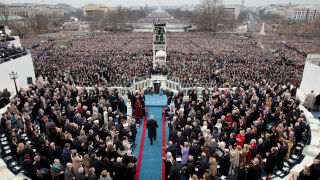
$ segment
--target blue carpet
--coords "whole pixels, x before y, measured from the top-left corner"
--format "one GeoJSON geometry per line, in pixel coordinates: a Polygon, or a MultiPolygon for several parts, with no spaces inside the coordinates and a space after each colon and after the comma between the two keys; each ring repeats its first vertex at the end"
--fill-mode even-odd
{"type": "Polygon", "coordinates": [[[316,112],[312,111],[311,112],[316,119],[319,119],[320,113],[320,111],[316,112]]]}
{"type": "Polygon", "coordinates": [[[148,107],[157,106],[167,106],[167,96],[165,95],[145,95],[146,100],[145,101],[145,106],[150,106],[148,107]]]}
{"type": "MultiPolygon", "coordinates": [[[[162,170],[162,107],[166,105],[167,97],[165,96],[156,95],[150,96],[152,95],[146,95],[146,107],[149,107],[148,116],[149,121],[151,115],[154,115],[154,118],[157,122],[159,127],[157,129],[157,138],[153,145],[150,145],[150,140],[148,137],[148,128],[145,132],[145,137],[143,153],[142,157],[140,175],[139,180],[161,180],[162,170]]],[[[136,144],[136,148],[134,149],[133,153],[138,159],[143,127],[142,125],[137,131],[136,144]]],[[[167,137],[169,132],[166,124],[166,135],[167,137]]]]}

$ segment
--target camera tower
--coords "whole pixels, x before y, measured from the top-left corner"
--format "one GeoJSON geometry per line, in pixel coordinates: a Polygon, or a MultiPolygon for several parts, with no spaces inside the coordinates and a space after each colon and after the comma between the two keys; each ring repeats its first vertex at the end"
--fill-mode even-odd
{"type": "Polygon", "coordinates": [[[153,69],[160,67],[166,66],[166,24],[167,23],[163,22],[160,23],[158,19],[158,22],[153,22],[153,69]]]}

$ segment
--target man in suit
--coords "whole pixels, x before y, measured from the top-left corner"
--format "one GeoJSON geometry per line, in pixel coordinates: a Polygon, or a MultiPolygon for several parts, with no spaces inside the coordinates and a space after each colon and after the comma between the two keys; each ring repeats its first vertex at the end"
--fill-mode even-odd
{"type": "Polygon", "coordinates": [[[168,145],[166,149],[166,152],[171,152],[172,156],[175,161],[176,157],[176,148],[172,141],[170,141],[169,140],[168,145]]]}
{"type": "Polygon", "coordinates": [[[88,154],[90,157],[93,152],[94,154],[96,150],[95,149],[93,146],[93,141],[89,141],[88,152],[88,154]]]}
{"type": "Polygon", "coordinates": [[[222,157],[220,165],[221,169],[221,174],[225,176],[229,175],[228,174],[228,173],[230,166],[230,158],[229,149],[224,149],[224,155],[222,157]]]}
{"type": "Polygon", "coordinates": [[[255,179],[257,180],[261,178],[261,169],[259,165],[259,160],[256,158],[255,157],[252,161],[253,165],[250,167],[251,166],[247,165],[247,179],[255,179]]]}
{"type": "Polygon", "coordinates": [[[84,169],[85,168],[81,167],[77,170],[79,171],[75,174],[76,180],[86,180],[87,179],[84,173],[84,169]]]}
{"type": "Polygon", "coordinates": [[[55,143],[53,142],[50,143],[49,155],[51,160],[53,161],[54,159],[58,159],[62,160],[62,156],[61,158],[62,153],[61,148],[59,146],[55,146],[55,143]]]}
{"type": "Polygon", "coordinates": [[[180,174],[180,168],[178,163],[174,160],[172,160],[171,163],[172,165],[170,169],[170,176],[169,174],[170,180],[179,180],[181,179],[180,174]]]}
{"type": "Polygon", "coordinates": [[[95,153],[92,153],[91,156],[90,162],[90,166],[95,168],[95,170],[96,174],[100,174],[102,171],[102,165],[101,160],[100,160],[97,158],[95,153]]]}
{"type": "Polygon", "coordinates": [[[89,170],[88,176],[88,180],[98,180],[98,179],[95,173],[95,168],[93,167],[92,166],[89,170]]]}
{"type": "Polygon", "coordinates": [[[64,165],[65,165],[70,162],[72,162],[71,157],[70,144],[68,143],[67,142],[64,146],[64,148],[62,152],[63,160],[64,165]]]}
{"type": "Polygon", "coordinates": [[[152,115],[151,114],[150,119],[147,123],[148,132],[148,136],[150,139],[150,143],[152,146],[153,142],[154,140],[155,142],[156,138],[156,128],[158,128],[157,120],[156,122],[154,119],[154,115],[152,115]]]}
{"type": "Polygon", "coordinates": [[[199,163],[198,176],[198,177],[202,177],[204,173],[205,173],[209,166],[208,159],[209,158],[207,158],[205,153],[202,153],[201,155],[201,159],[199,163]]]}
{"type": "Polygon", "coordinates": [[[38,155],[37,154],[34,158],[34,162],[33,163],[34,167],[38,170],[40,170],[44,168],[46,168],[49,172],[50,168],[50,164],[46,157],[38,155]]]}
{"type": "Polygon", "coordinates": [[[64,179],[67,180],[74,180],[75,178],[75,177],[72,171],[72,164],[73,163],[69,162],[68,161],[67,166],[64,173],[64,179]]]}

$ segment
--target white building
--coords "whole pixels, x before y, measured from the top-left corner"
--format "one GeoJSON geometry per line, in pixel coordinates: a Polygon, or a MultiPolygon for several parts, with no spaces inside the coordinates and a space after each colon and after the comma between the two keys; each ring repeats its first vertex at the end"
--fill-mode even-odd
{"type": "Polygon", "coordinates": [[[290,15],[291,20],[303,22],[312,22],[316,20],[317,19],[319,19],[320,15],[320,5],[300,5],[293,8],[292,9],[290,15]]]}

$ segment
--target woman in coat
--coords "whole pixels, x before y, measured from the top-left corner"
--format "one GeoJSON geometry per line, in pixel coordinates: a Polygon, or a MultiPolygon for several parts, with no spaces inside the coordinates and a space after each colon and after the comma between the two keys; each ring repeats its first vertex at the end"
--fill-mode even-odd
{"type": "Polygon", "coordinates": [[[187,164],[186,165],[184,168],[185,170],[185,177],[187,178],[192,176],[195,172],[195,163],[192,155],[189,155],[187,164]]]}
{"type": "Polygon", "coordinates": [[[184,142],[184,146],[181,145],[181,146],[182,161],[181,162],[182,166],[186,165],[188,161],[189,152],[190,146],[189,148],[189,144],[188,142],[184,142]]]}
{"type": "Polygon", "coordinates": [[[244,130],[239,131],[241,132],[236,136],[236,148],[239,144],[240,145],[242,149],[245,139],[245,134],[244,130]]]}
{"type": "Polygon", "coordinates": [[[79,153],[78,155],[77,150],[72,150],[71,157],[73,166],[73,170],[74,174],[78,173],[78,169],[81,167],[82,157],[83,156],[79,156],[79,153]]]}
{"type": "Polygon", "coordinates": [[[141,123],[141,120],[143,117],[142,104],[140,100],[138,98],[137,101],[135,104],[135,117],[140,119],[139,120],[141,123]]]}
{"type": "Polygon", "coordinates": [[[211,157],[209,159],[209,169],[208,174],[212,177],[217,175],[217,167],[218,163],[216,159],[217,158],[211,157]]]}
{"type": "Polygon", "coordinates": [[[240,154],[242,149],[241,148],[239,144],[234,151],[233,149],[230,154],[231,156],[230,155],[230,160],[232,165],[232,169],[237,168],[239,167],[240,159],[240,154]]]}
{"type": "Polygon", "coordinates": [[[24,168],[25,173],[29,178],[34,179],[35,179],[36,175],[36,172],[34,167],[33,164],[32,159],[31,161],[30,156],[31,155],[27,154],[24,156],[24,160],[22,164],[23,166],[23,170],[24,168]]]}
{"type": "Polygon", "coordinates": [[[127,110],[127,115],[133,114],[132,113],[132,106],[131,101],[132,100],[128,99],[126,104],[127,110]]]}
{"type": "Polygon", "coordinates": [[[83,163],[85,170],[85,171],[86,176],[89,172],[90,166],[90,159],[88,155],[89,154],[85,154],[83,158],[83,163]]]}
{"type": "Polygon", "coordinates": [[[165,179],[167,180],[171,179],[169,177],[170,173],[171,165],[172,167],[171,162],[173,159],[171,152],[167,152],[167,158],[163,158],[163,162],[165,165],[165,179]]]}
{"type": "Polygon", "coordinates": [[[247,160],[247,156],[249,152],[249,148],[248,144],[244,144],[244,148],[242,150],[240,154],[240,165],[241,163],[246,164],[247,160]]]}
{"type": "Polygon", "coordinates": [[[52,180],[63,180],[64,178],[64,168],[62,164],[61,164],[59,159],[55,159],[53,164],[51,168],[51,170],[52,180]]]}

